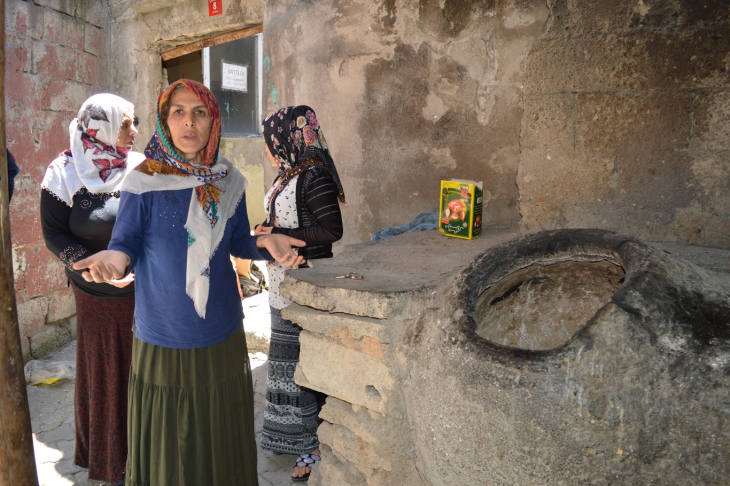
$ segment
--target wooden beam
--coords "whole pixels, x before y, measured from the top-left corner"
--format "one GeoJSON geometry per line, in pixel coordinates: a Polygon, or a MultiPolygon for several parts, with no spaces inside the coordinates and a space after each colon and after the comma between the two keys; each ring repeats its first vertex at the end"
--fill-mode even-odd
{"type": "MultiPolygon", "coordinates": [[[[38,486],[38,481],[36,471],[29,408],[28,404],[15,297],[10,228],[9,205],[9,193],[7,156],[1,150],[5,145],[5,115],[4,104],[0,102],[0,484],[12,486],[38,486]]],[[[4,36],[0,36],[0,65],[5,65],[4,36]]],[[[0,69],[0,100],[4,100],[4,72],[0,69]]],[[[4,25],[5,1],[0,0],[0,25],[4,25]]]]}
{"type": "Polygon", "coordinates": [[[165,61],[179,57],[209,47],[251,36],[258,34],[262,32],[262,25],[260,24],[255,26],[212,36],[208,38],[181,46],[175,48],[162,53],[162,60],[165,61]]]}

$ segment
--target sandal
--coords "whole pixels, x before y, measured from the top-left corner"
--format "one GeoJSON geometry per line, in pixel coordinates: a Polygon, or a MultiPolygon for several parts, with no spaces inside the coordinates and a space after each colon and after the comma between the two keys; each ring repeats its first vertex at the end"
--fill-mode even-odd
{"type": "Polygon", "coordinates": [[[305,454],[300,454],[294,467],[309,467],[311,471],[300,477],[291,477],[292,481],[297,482],[303,482],[308,481],[310,476],[313,465],[321,459],[319,455],[313,454],[303,453],[305,454]]]}

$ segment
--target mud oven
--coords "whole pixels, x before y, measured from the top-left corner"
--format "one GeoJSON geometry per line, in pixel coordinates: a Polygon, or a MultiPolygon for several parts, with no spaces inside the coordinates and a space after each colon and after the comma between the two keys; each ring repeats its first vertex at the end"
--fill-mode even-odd
{"type": "Polygon", "coordinates": [[[730,478],[730,252],[668,245],[650,245],[620,234],[596,230],[562,230],[531,235],[491,234],[472,241],[454,240],[429,232],[399,236],[355,252],[345,252],[330,261],[315,261],[315,268],[290,271],[282,292],[295,302],[282,313],[302,327],[302,355],[295,377],[299,384],[329,394],[319,429],[323,458],[309,482],[329,486],[393,485],[402,486],[632,484],[727,485],[730,478]],[[334,279],[353,270],[365,276],[364,280],[334,279]]]}

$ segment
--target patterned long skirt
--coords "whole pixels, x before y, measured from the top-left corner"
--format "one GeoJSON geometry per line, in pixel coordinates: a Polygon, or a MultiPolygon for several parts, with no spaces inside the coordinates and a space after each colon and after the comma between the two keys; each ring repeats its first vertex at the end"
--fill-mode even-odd
{"type": "Polygon", "coordinates": [[[280,310],[271,307],[271,338],[268,359],[267,388],[261,448],[286,454],[300,454],[314,451],[319,448],[317,430],[319,423],[318,413],[326,395],[297,385],[294,381],[294,372],[299,359],[300,346],[299,339],[301,328],[289,321],[282,318],[280,310]]]}
{"type": "Polygon", "coordinates": [[[120,480],[125,469],[127,453],[127,402],[129,373],[132,353],[134,298],[123,298],[109,299],[90,296],[80,291],[74,286],[77,316],[77,372],[75,386],[75,447],[74,464],[89,469],[88,474],[90,479],[112,482],[120,480]]]}

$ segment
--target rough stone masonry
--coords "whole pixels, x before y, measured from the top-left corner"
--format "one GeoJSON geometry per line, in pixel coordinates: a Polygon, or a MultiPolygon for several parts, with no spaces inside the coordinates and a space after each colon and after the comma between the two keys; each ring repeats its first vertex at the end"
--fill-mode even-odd
{"type": "MultiPolygon", "coordinates": [[[[330,394],[321,414],[322,463],[314,469],[312,484],[350,486],[491,484],[496,485],[622,484],[725,485],[730,481],[730,276],[729,251],[700,249],[686,246],[652,246],[628,236],[600,230],[556,230],[515,238],[515,234],[497,233],[466,241],[439,236],[435,231],[394,237],[357,252],[346,252],[314,268],[290,271],[281,293],[296,302],[281,313],[303,327],[301,359],[295,374],[297,383],[330,394]],[[581,327],[548,348],[505,344],[478,336],[477,302],[483,293],[531,265],[549,265],[564,262],[607,262],[626,271],[618,288],[581,327]],[[352,271],[366,276],[360,281],[333,278],[352,271]]],[[[542,321],[549,321],[553,314],[545,309],[542,321]]],[[[504,289],[504,299],[515,290],[504,289]]]]}

